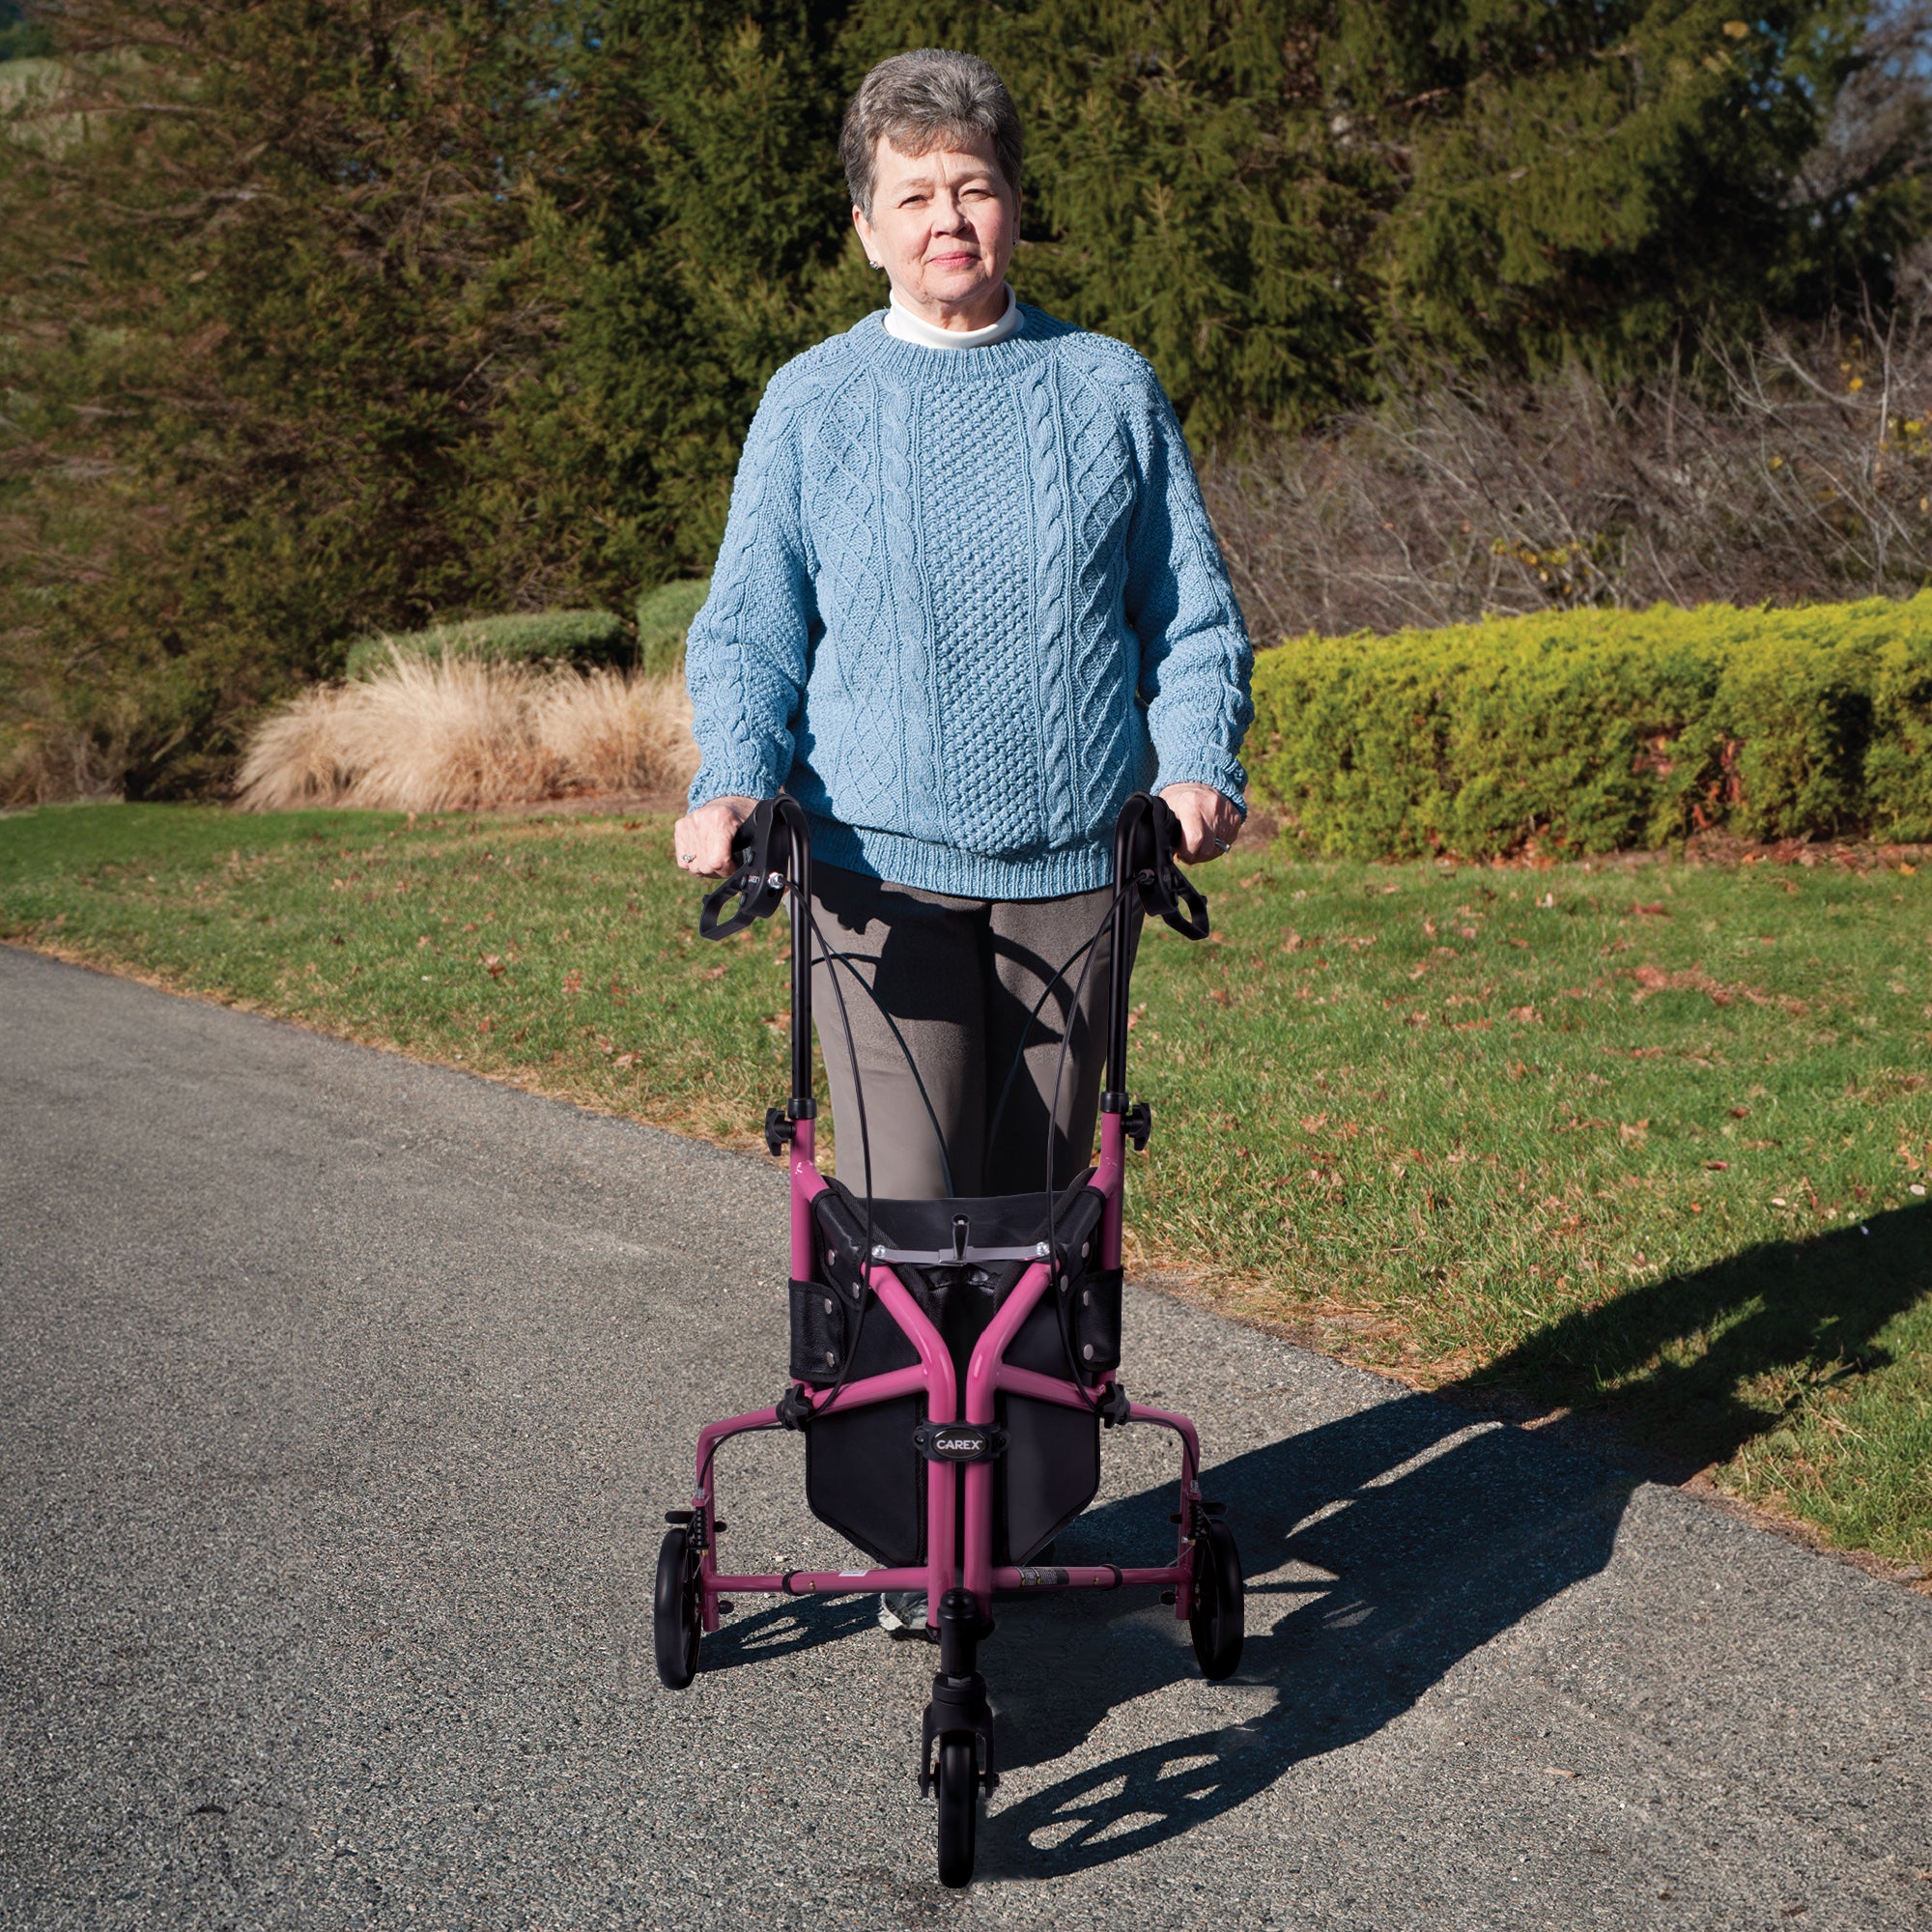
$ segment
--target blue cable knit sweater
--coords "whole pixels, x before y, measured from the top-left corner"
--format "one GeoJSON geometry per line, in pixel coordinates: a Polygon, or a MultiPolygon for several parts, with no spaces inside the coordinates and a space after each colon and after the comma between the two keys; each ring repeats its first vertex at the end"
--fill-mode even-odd
{"type": "Polygon", "coordinates": [[[1149,363],[1123,345],[1023,306],[1020,329],[1000,343],[954,352],[895,340],[876,313],[783,366],[771,381],[747,439],[710,593],[688,635],[687,670],[702,761],[690,802],[789,791],[809,812],[816,854],[832,865],[949,895],[1039,899],[1111,883],[1110,828],[1133,789],[1192,780],[1240,801],[1245,775],[1236,755],[1250,717],[1251,650],[1177,418],[1149,363]]]}

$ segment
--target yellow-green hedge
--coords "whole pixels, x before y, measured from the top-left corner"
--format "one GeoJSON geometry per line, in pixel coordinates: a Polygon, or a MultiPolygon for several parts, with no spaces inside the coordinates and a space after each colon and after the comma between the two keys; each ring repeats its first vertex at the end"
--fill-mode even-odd
{"type": "Polygon", "coordinates": [[[1310,848],[1337,856],[1496,855],[1528,843],[1585,853],[1655,847],[1701,829],[1722,827],[1753,839],[1861,835],[1893,841],[1932,839],[1932,591],[1908,600],[1746,611],[1723,606],[1551,613],[1385,637],[1294,638],[1260,655],[1255,677],[1256,718],[1246,752],[1257,801],[1278,808],[1310,848]]]}

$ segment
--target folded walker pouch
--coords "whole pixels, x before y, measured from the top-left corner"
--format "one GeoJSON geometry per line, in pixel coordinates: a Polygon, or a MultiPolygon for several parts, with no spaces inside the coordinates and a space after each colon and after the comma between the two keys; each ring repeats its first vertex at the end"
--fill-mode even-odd
{"type": "Polygon", "coordinates": [[[846,1309],[844,1299],[825,1282],[792,1280],[789,1285],[789,1301],[791,1350],[790,1373],[794,1380],[816,1384],[837,1379],[844,1368],[847,1344],[846,1309]]]}

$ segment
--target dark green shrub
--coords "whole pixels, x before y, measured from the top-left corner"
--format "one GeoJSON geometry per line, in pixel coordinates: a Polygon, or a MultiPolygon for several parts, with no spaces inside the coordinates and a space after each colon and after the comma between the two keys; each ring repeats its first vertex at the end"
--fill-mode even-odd
{"type": "Polygon", "coordinates": [[[679,580],[662,585],[640,597],[637,611],[637,643],[639,667],[649,676],[668,675],[681,669],[687,633],[710,587],[709,576],[700,579],[679,580]]]}
{"type": "Polygon", "coordinates": [[[484,661],[539,663],[560,660],[598,663],[614,663],[629,653],[625,622],[614,613],[599,611],[578,611],[475,619],[400,635],[364,638],[350,645],[344,669],[350,678],[372,675],[391,661],[392,650],[408,657],[437,658],[446,654],[484,661]]]}
{"type": "Polygon", "coordinates": [[[1263,656],[1256,672],[1257,718],[1247,752],[1258,799],[1282,808],[1299,839],[1322,853],[1361,857],[1448,852],[1476,858],[1513,852],[1534,841],[1548,850],[1592,853],[1650,847],[1719,826],[1754,839],[1868,835],[1900,840],[1932,837],[1932,592],[1911,599],[1777,611],[1724,608],[1552,613],[1379,638],[1292,639],[1263,656]]]}

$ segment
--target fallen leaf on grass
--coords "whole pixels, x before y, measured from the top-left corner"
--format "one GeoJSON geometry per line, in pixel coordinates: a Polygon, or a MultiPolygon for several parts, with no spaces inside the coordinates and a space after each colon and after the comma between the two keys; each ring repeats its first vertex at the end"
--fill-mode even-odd
{"type": "Polygon", "coordinates": [[[697,976],[703,980],[712,981],[719,980],[728,971],[728,962],[724,962],[713,968],[704,971],[697,976]]]}
{"type": "Polygon", "coordinates": [[[499,955],[491,953],[483,955],[481,962],[489,977],[496,979],[501,978],[507,969],[499,955]]]}
{"type": "Polygon", "coordinates": [[[1713,1159],[1702,1163],[1704,1169],[1712,1171],[1727,1171],[1729,1166],[1728,1161],[1713,1159]]]}
{"type": "Polygon", "coordinates": [[[1714,979],[1699,966],[1668,972],[1652,965],[1640,965],[1632,974],[1639,989],[1632,998],[1639,1003],[1654,991],[1690,991],[1704,993],[1719,1008],[1741,1000],[1759,1007],[1775,1007],[1792,1016],[1802,1016],[1808,1010],[1804,1002],[1786,995],[1773,995],[1763,989],[1743,984],[1726,984],[1714,979]]]}
{"type": "Polygon", "coordinates": [[[622,1069],[627,1068],[637,1064],[640,1056],[634,1052],[627,1052],[616,1057],[612,1062],[612,1067],[622,1069]]]}
{"type": "Polygon", "coordinates": [[[1540,1023],[1541,1017],[1539,1010],[1533,1006],[1523,1006],[1508,1009],[1507,1017],[1512,1021],[1523,1024],[1533,1024],[1540,1023]]]}
{"type": "Polygon", "coordinates": [[[582,985],[582,977],[581,971],[573,969],[565,975],[561,989],[567,996],[581,993],[582,985]]]}

